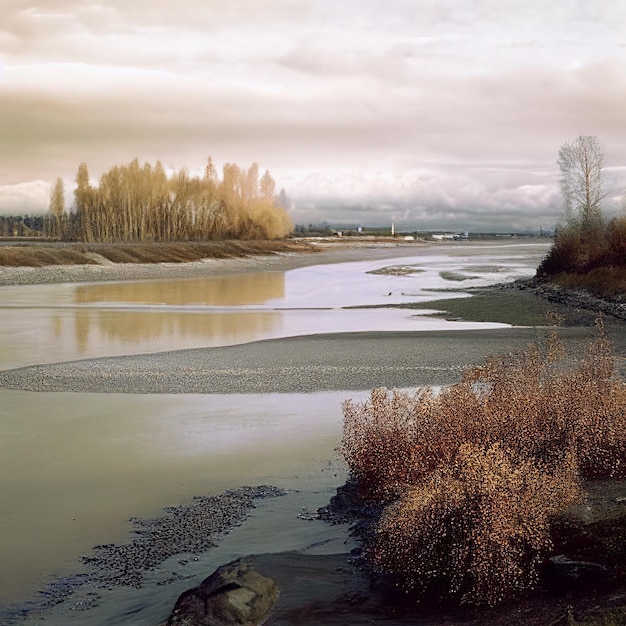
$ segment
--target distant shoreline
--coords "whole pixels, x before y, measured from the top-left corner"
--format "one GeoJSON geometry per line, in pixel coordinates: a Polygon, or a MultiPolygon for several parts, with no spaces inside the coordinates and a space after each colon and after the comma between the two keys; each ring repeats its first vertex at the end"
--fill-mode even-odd
{"type": "Polygon", "coordinates": [[[175,263],[114,263],[101,259],[92,264],[48,265],[37,267],[0,265],[0,286],[84,282],[149,280],[168,279],[230,274],[254,271],[285,271],[313,265],[336,263],[402,256],[409,256],[426,247],[441,245],[422,242],[379,242],[365,241],[327,242],[312,243],[314,250],[304,248],[300,251],[281,252],[259,255],[233,256],[226,258],[208,258],[198,261],[175,263]]]}

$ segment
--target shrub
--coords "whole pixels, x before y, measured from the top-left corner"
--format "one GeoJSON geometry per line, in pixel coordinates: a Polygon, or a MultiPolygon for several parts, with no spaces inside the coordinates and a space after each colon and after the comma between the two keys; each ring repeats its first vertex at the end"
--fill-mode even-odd
{"type": "Polygon", "coordinates": [[[441,451],[428,454],[419,443],[427,444],[431,441],[437,445],[443,443],[428,438],[428,429],[432,421],[429,414],[434,401],[431,389],[420,390],[414,395],[395,390],[390,393],[384,388],[371,390],[369,401],[359,405],[348,400],[343,404],[344,422],[344,433],[340,449],[350,468],[351,473],[358,483],[361,494],[371,501],[382,502],[393,500],[407,484],[412,484],[435,470],[440,461],[441,451]]]}
{"type": "Polygon", "coordinates": [[[519,455],[548,465],[557,466],[570,451],[578,463],[581,476],[587,478],[626,476],[626,384],[617,377],[611,345],[600,326],[597,336],[586,344],[582,355],[568,355],[553,333],[542,354],[540,346],[532,345],[522,353],[488,360],[484,366],[469,369],[464,375],[464,383],[471,383],[489,391],[482,394],[479,419],[483,424],[483,442],[500,442],[519,455]]]}
{"type": "Polygon", "coordinates": [[[558,233],[555,237],[554,242],[546,256],[540,264],[537,270],[537,276],[553,276],[562,273],[583,271],[585,261],[580,236],[577,230],[573,229],[568,229],[558,233]]]}
{"type": "Polygon", "coordinates": [[[612,298],[626,293],[626,281],[624,272],[626,268],[626,217],[622,216],[615,218],[595,232],[585,232],[578,226],[567,227],[558,233],[550,250],[537,269],[537,278],[541,281],[555,282],[567,288],[584,289],[600,297],[612,298]]]}
{"type": "Polygon", "coordinates": [[[413,394],[376,388],[365,403],[344,402],[344,437],[340,447],[363,502],[386,505],[367,552],[373,568],[391,576],[398,586],[413,593],[435,592],[470,603],[494,604],[515,591],[533,586],[537,576],[537,566],[550,547],[550,524],[554,517],[578,497],[577,478],[626,476],[626,383],[617,377],[610,345],[600,325],[598,335],[577,354],[568,354],[553,332],[544,344],[532,344],[523,352],[490,358],[481,366],[468,368],[460,382],[436,393],[429,388],[413,394]]]}
{"type": "Polygon", "coordinates": [[[367,555],[374,569],[390,576],[405,591],[457,598],[463,603],[493,605],[516,592],[533,586],[538,578],[537,567],[550,548],[550,521],[565,507],[576,501],[580,494],[572,464],[565,464],[559,472],[552,474],[542,471],[529,460],[515,461],[498,443],[486,448],[472,444],[463,444],[455,462],[421,483],[410,487],[397,502],[387,507],[379,522],[367,555]]]}
{"type": "Polygon", "coordinates": [[[438,394],[427,388],[414,394],[383,389],[372,390],[369,401],[360,403],[344,402],[344,434],[340,449],[364,499],[380,503],[391,501],[407,486],[423,480],[455,460],[461,445],[465,443],[488,446],[498,443],[518,456],[556,469],[571,452],[584,478],[626,476],[626,384],[617,377],[610,343],[600,328],[598,336],[588,343],[582,356],[567,354],[553,333],[544,345],[532,344],[520,353],[493,357],[480,366],[467,368],[461,382],[444,389],[438,394]]]}
{"type": "Polygon", "coordinates": [[[626,267],[626,216],[622,216],[611,221],[607,229],[607,235],[610,258],[610,261],[613,266],[626,267]]]}

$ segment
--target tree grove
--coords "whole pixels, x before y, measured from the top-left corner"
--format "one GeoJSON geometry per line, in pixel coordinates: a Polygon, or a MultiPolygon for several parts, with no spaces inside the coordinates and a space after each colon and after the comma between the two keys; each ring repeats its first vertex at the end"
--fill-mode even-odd
{"type": "MultiPolygon", "coordinates": [[[[135,242],[158,241],[181,241],[234,238],[239,239],[272,239],[285,237],[294,228],[285,210],[275,205],[274,191],[275,183],[268,170],[259,178],[258,164],[253,164],[247,171],[232,163],[224,165],[221,181],[209,157],[202,177],[190,176],[185,168],[168,176],[160,160],[154,165],[147,163],[141,165],[137,158],[125,165],[114,166],[102,175],[97,186],[91,185],[87,165],[82,162],[77,171],[73,213],[65,214],[61,221],[60,236],[66,239],[79,239],[86,242],[109,241],[135,242]]],[[[51,213],[58,215],[59,203],[51,198],[51,213]]]]}

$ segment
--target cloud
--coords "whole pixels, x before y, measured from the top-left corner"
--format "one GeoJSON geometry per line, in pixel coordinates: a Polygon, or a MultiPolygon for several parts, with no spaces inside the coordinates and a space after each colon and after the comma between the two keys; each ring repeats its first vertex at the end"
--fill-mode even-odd
{"type": "Polygon", "coordinates": [[[555,215],[556,157],[560,144],[581,134],[594,134],[605,144],[608,166],[626,165],[626,48],[622,45],[626,6],[617,0],[544,4],[538,0],[503,5],[495,0],[415,0],[348,0],[339,3],[328,0],[181,0],[175,5],[165,0],[112,0],[104,4],[88,0],[50,0],[37,6],[25,0],[5,0],[0,29],[0,186],[61,176],[70,181],[82,160],[95,178],[115,163],[162,160],[167,166],[199,168],[211,154],[218,164],[231,160],[245,166],[256,160],[269,170],[300,207],[335,201],[352,210],[374,201],[380,216],[386,210],[424,217],[428,211],[462,215],[519,210],[522,220],[555,215]],[[320,175],[322,195],[307,182],[320,175]]]}
{"type": "Polygon", "coordinates": [[[48,209],[51,187],[48,182],[41,180],[36,180],[31,182],[15,184],[16,185],[0,185],[0,215],[30,215],[44,212],[48,209]]]}
{"type": "Polygon", "coordinates": [[[393,177],[386,174],[332,178],[315,174],[300,182],[295,181],[289,192],[295,203],[294,219],[299,223],[316,223],[324,221],[338,223],[380,225],[392,221],[407,226],[424,229],[461,229],[479,227],[484,230],[539,230],[540,226],[552,228],[561,210],[561,201],[557,182],[537,176],[538,183],[519,185],[494,185],[487,176],[481,180],[463,173],[445,174],[435,171],[420,171],[393,177]]]}

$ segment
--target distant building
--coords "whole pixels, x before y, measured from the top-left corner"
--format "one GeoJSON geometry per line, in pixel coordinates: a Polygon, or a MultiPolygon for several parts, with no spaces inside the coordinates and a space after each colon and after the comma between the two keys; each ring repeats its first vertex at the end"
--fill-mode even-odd
{"type": "Polygon", "coordinates": [[[458,233],[454,234],[449,233],[437,234],[431,234],[432,238],[436,240],[465,240],[469,239],[469,235],[468,230],[465,230],[463,234],[458,233]]]}
{"type": "Polygon", "coordinates": [[[447,234],[433,234],[431,235],[433,239],[438,240],[453,240],[457,237],[455,235],[445,233],[447,234]]]}

